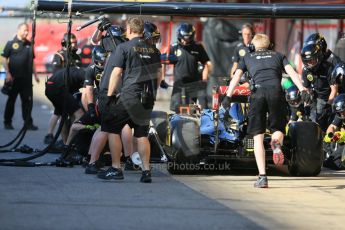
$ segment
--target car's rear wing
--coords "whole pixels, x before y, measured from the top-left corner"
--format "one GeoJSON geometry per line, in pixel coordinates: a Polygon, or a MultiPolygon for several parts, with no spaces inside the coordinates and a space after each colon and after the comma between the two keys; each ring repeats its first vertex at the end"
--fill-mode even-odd
{"type": "MultiPolygon", "coordinates": [[[[232,102],[237,102],[244,103],[248,102],[248,97],[249,97],[251,93],[250,89],[244,86],[237,86],[234,91],[232,97],[232,102]]],[[[218,93],[222,95],[225,95],[228,89],[228,86],[219,86],[218,89],[218,93]]]]}

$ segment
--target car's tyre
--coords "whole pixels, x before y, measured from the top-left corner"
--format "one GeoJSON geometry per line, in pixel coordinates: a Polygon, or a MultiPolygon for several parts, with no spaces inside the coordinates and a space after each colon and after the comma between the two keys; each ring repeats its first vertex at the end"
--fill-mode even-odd
{"type": "Polygon", "coordinates": [[[295,122],[290,125],[288,134],[291,140],[292,154],[288,166],[289,173],[293,176],[316,176],[320,173],[324,158],[324,155],[322,145],[322,137],[321,130],[318,124],[311,122],[295,122]]]}
{"type": "Polygon", "coordinates": [[[168,115],[166,112],[162,111],[152,111],[151,115],[151,119],[153,126],[155,129],[161,142],[161,143],[166,144],[168,133],[168,124],[169,126],[168,119],[168,115]]]}
{"type": "Polygon", "coordinates": [[[197,169],[199,167],[195,164],[198,164],[198,156],[200,153],[200,129],[198,124],[195,120],[186,118],[180,118],[182,119],[175,120],[172,124],[171,131],[172,129],[171,140],[171,160],[168,164],[168,168],[169,172],[174,173],[185,171],[189,171],[197,169]]]}

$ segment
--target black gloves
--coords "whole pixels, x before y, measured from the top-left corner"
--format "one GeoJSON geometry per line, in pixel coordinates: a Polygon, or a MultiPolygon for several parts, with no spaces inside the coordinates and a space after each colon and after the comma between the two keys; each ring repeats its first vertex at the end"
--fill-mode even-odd
{"type": "Polygon", "coordinates": [[[164,81],[166,80],[162,80],[160,83],[160,87],[164,89],[167,89],[169,86],[170,85],[166,82],[164,81]]]}
{"type": "Polygon", "coordinates": [[[301,92],[301,97],[302,101],[306,103],[306,104],[310,104],[312,101],[312,97],[310,93],[306,90],[305,90],[301,92]]]}
{"type": "Polygon", "coordinates": [[[106,103],[106,104],[108,107],[116,104],[118,99],[117,95],[113,95],[111,96],[107,96],[106,103]]]}
{"type": "Polygon", "coordinates": [[[231,102],[231,97],[227,96],[225,96],[222,101],[221,103],[223,108],[227,110],[230,108],[231,102]]]}
{"type": "Polygon", "coordinates": [[[93,103],[89,103],[88,106],[88,112],[91,118],[96,118],[97,116],[96,110],[95,108],[95,104],[93,103]]]}
{"type": "Polygon", "coordinates": [[[104,18],[98,25],[98,30],[100,30],[102,32],[108,29],[111,25],[111,23],[109,19],[108,18],[104,18]]]}

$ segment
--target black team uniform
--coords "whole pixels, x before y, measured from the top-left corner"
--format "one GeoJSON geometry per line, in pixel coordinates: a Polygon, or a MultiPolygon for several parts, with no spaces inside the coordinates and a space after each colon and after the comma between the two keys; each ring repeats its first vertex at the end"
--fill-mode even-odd
{"type": "MultiPolygon", "coordinates": [[[[103,69],[98,68],[95,64],[90,64],[85,70],[85,74],[84,87],[87,86],[96,86],[93,91],[93,95],[94,101],[92,106],[94,106],[99,93],[99,84],[102,77],[103,69]]],[[[100,114],[96,112],[96,108],[91,108],[89,107],[88,111],[77,121],[75,122],[85,125],[90,125],[99,124],[101,123],[100,114]]]]}
{"type": "MultiPolygon", "coordinates": [[[[58,70],[67,66],[67,49],[63,48],[62,48],[54,54],[53,61],[52,59],[53,73],[54,73],[58,70]]],[[[76,66],[80,67],[82,66],[81,57],[76,53],[77,51],[78,50],[74,49],[72,50],[71,51],[70,62],[70,66],[76,66]]]]}
{"type": "Polygon", "coordinates": [[[323,61],[320,65],[317,70],[313,71],[309,70],[304,67],[302,73],[303,85],[307,88],[311,89],[313,92],[314,102],[310,106],[310,119],[313,121],[318,123],[324,132],[333,119],[331,105],[327,103],[331,92],[331,76],[333,69],[333,64],[327,61],[323,61]]]}
{"type": "Polygon", "coordinates": [[[232,57],[232,61],[233,63],[235,62],[239,63],[241,59],[243,59],[244,56],[248,53],[250,53],[250,51],[248,47],[242,42],[238,44],[237,45],[235,48],[234,53],[232,57]]]}
{"type": "Polygon", "coordinates": [[[45,94],[52,103],[54,107],[54,115],[62,115],[65,108],[68,115],[74,115],[72,114],[81,108],[79,101],[72,95],[83,87],[85,79],[85,70],[74,67],[71,66],[68,81],[68,92],[64,80],[64,74],[67,74],[65,68],[63,68],[52,75],[46,83],[45,94]]]}
{"type": "MultiPolygon", "coordinates": [[[[106,108],[102,117],[101,129],[103,132],[112,133],[120,135],[123,128],[127,123],[134,130],[134,137],[139,138],[148,136],[150,118],[156,96],[157,84],[157,75],[158,71],[161,67],[160,60],[160,51],[153,45],[149,45],[143,39],[136,37],[129,41],[119,45],[114,53],[112,53],[106,65],[104,75],[101,84],[101,94],[103,103],[108,102],[104,105],[99,106],[106,108]],[[121,92],[117,100],[106,98],[103,92],[108,90],[108,85],[111,73],[114,67],[118,67],[123,68],[121,92]]],[[[98,174],[98,177],[104,179],[123,179],[122,170],[111,167],[108,170],[98,174]]],[[[150,171],[143,171],[142,182],[151,182],[151,176],[150,171]]]]}
{"type": "Polygon", "coordinates": [[[206,105],[205,97],[206,93],[206,85],[204,86],[201,84],[202,78],[201,74],[198,69],[198,61],[204,66],[210,60],[203,46],[200,44],[193,42],[192,43],[184,46],[179,43],[175,43],[171,45],[170,50],[171,54],[176,55],[177,59],[173,72],[174,76],[174,83],[170,107],[170,110],[174,111],[179,114],[179,107],[183,102],[181,97],[182,95],[182,89],[185,89],[186,99],[185,103],[188,104],[192,101],[196,102],[198,98],[200,103],[204,108],[206,105]]]}
{"type": "Polygon", "coordinates": [[[156,95],[157,85],[157,70],[161,67],[160,62],[160,52],[156,47],[147,45],[145,41],[139,38],[135,38],[130,41],[123,43],[118,46],[113,59],[108,61],[113,63],[113,67],[122,67],[125,71],[122,77],[122,84],[120,97],[118,102],[115,107],[110,111],[116,111],[116,114],[111,114],[110,113],[104,124],[102,120],[102,131],[113,133],[120,134],[123,127],[128,123],[134,130],[134,137],[140,137],[147,136],[149,128],[149,123],[156,95]]]}
{"type": "Polygon", "coordinates": [[[1,55],[2,56],[9,59],[9,71],[13,77],[12,88],[8,93],[8,97],[5,108],[4,117],[4,123],[6,128],[13,129],[12,124],[12,119],[14,114],[15,104],[18,94],[20,95],[21,100],[22,112],[22,116],[23,120],[27,122],[27,128],[30,130],[37,130],[38,128],[33,125],[33,120],[31,114],[33,102],[32,76],[33,72],[33,58],[34,58],[32,50],[31,42],[27,40],[21,41],[15,35],[14,39],[7,42],[1,55]]]}
{"type": "Polygon", "coordinates": [[[286,57],[280,53],[268,50],[260,50],[246,55],[242,61],[240,61],[238,68],[242,70],[243,72],[248,71],[255,85],[250,98],[250,105],[248,117],[249,117],[247,133],[253,135],[265,133],[266,129],[266,119],[267,113],[269,113],[268,120],[268,127],[271,132],[280,131],[284,133],[287,122],[287,105],[281,85],[282,74],[285,66],[289,64],[289,63],[286,57]]]}

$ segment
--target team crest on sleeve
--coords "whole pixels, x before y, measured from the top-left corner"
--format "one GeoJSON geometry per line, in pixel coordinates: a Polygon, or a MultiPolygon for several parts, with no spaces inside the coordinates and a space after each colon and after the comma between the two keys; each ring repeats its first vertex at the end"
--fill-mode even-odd
{"type": "Polygon", "coordinates": [[[308,74],[307,77],[308,81],[312,82],[313,80],[313,75],[312,74],[308,74]]]}
{"type": "Polygon", "coordinates": [[[98,73],[95,78],[97,81],[100,81],[102,76],[102,74],[98,73]]]}
{"type": "Polygon", "coordinates": [[[176,56],[181,56],[182,55],[182,51],[179,49],[177,49],[176,52],[176,56]]]}
{"type": "Polygon", "coordinates": [[[239,51],[239,55],[242,57],[245,56],[246,52],[244,49],[240,49],[239,51]]]}
{"type": "Polygon", "coordinates": [[[19,44],[17,43],[13,43],[12,46],[12,48],[16,50],[17,49],[19,48],[19,44]]]}

